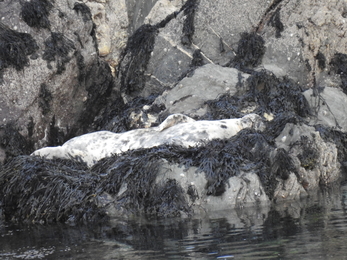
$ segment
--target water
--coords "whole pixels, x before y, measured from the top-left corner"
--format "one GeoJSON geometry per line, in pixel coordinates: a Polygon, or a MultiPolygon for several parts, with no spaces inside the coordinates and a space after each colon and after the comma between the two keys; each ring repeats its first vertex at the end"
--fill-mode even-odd
{"type": "Polygon", "coordinates": [[[247,208],[217,212],[191,219],[150,220],[143,218],[128,220],[115,219],[110,223],[104,225],[71,227],[66,225],[42,226],[16,226],[4,224],[0,225],[0,259],[150,259],[298,259],[347,259],[347,209],[347,184],[331,188],[298,202],[278,203],[271,208],[247,208]]]}

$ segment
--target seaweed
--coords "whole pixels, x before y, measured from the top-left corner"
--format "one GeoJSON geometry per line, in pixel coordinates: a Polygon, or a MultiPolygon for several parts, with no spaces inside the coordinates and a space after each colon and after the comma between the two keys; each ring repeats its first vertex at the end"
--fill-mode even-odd
{"type": "Polygon", "coordinates": [[[288,179],[291,172],[295,173],[297,176],[298,174],[292,158],[286,150],[282,148],[278,148],[276,152],[276,154],[273,160],[273,162],[271,166],[271,171],[274,175],[279,177],[284,180],[288,179]]]}
{"type": "Polygon", "coordinates": [[[149,24],[145,24],[136,30],[136,31],[128,40],[127,44],[123,52],[121,59],[120,66],[117,72],[121,73],[120,77],[121,81],[121,91],[127,94],[132,94],[137,92],[143,89],[145,82],[145,77],[144,72],[145,72],[153,50],[156,36],[158,32],[158,28],[149,24]]]}
{"type": "Polygon", "coordinates": [[[195,32],[194,20],[195,18],[195,11],[197,7],[198,1],[199,0],[189,0],[183,5],[182,10],[184,10],[184,15],[186,15],[186,18],[183,25],[182,32],[181,42],[182,44],[187,46],[191,46],[192,42],[192,39],[195,32]]]}
{"type": "Polygon", "coordinates": [[[50,103],[52,100],[52,94],[49,90],[47,85],[44,83],[43,82],[40,86],[39,98],[38,99],[38,104],[42,111],[42,114],[45,115],[50,111],[50,103]]]}
{"type": "Polygon", "coordinates": [[[300,160],[301,166],[307,170],[313,170],[315,167],[317,163],[319,156],[319,152],[317,148],[317,147],[313,141],[309,140],[307,136],[301,136],[301,140],[294,144],[300,146],[300,152],[297,157],[300,160]]]}
{"type": "Polygon", "coordinates": [[[158,217],[178,217],[184,214],[190,213],[191,211],[185,198],[183,189],[177,181],[173,179],[167,179],[163,185],[156,185],[154,189],[153,196],[153,200],[149,201],[149,205],[147,206],[146,213],[158,217]]]}
{"type": "Polygon", "coordinates": [[[329,63],[331,67],[331,71],[339,75],[340,75],[341,81],[341,87],[344,93],[347,94],[347,55],[342,53],[335,53],[334,56],[329,63]]]}
{"type": "Polygon", "coordinates": [[[66,222],[72,224],[84,222],[91,222],[102,221],[106,219],[106,213],[101,209],[97,207],[95,189],[100,177],[90,172],[85,164],[69,160],[46,160],[41,158],[30,156],[18,156],[5,165],[0,173],[0,192],[2,200],[5,218],[6,220],[14,222],[35,223],[43,223],[66,222]]]}
{"type": "Polygon", "coordinates": [[[310,108],[308,103],[302,93],[304,89],[293,81],[286,77],[281,79],[277,78],[274,74],[263,71],[255,72],[252,76],[247,79],[247,83],[250,88],[249,96],[250,95],[254,97],[259,106],[259,110],[263,112],[271,113],[275,114],[292,112],[296,114],[301,117],[306,117],[310,115],[310,108]]]}
{"type": "Polygon", "coordinates": [[[20,134],[18,127],[16,127],[15,122],[10,122],[3,126],[1,130],[0,141],[0,146],[4,149],[6,156],[4,163],[19,155],[28,154],[33,151],[33,149],[32,145],[24,136],[20,134]]]}
{"type": "MultiPolygon", "coordinates": [[[[73,10],[77,13],[80,14],[82,14],[82,18],[85,23],[86,23],[90,21],[93,23],[92,31],[91,29],[90,35],[93,39],[95,49],[98,53],[98,44],[96,36],[96,25],[93,21],[92,19],[92,15],[90,9],[86,4],[82,3],[75,2],[73,10]]],[[[78,33],[76,32],[75,32],[76,34],[78,33]]],[[[78,35],[77,37],[79,37],[78,35]]]]}
{"type": "Polygon", "coordinates": [[[326,66],[326,59],[323,53],[319,51],[315,57],[315,58],[318,62],[318,67],[322,70],[324,70],[326,66]]]}
{"type": "Polygon", "coordinates": [[[228,94],[222,94],[218,99],[214,100],[209,100],[204,103],[208,105],[208,106],[210,110],[206,116],[205,114],[205,118],[210,120],[214,119],[215,120],[219,120],[227,118],[239,118],[243,116],[244,115],[241,111],[242,109],[241,105],[247,106],[249,103],[244,99],[242,97],[232,96],[228,94]]]}
{"type": "Polygon", "coordinates": [[[18,71],[23,69],[24,67],[29,65],[29,60],[27,56],[34,54],[38,50],[38,46],[35,40],[30,34],[17,32],[9,28],[0,22],[0,73],[4,69],[9,67],[13,67],[18,71]]]}
{"type": "Polygon", "coordinates": [[[263,38],[255,32],[251,33],[245,32],[241,34],[241,37],[238,43],[238,47],[236,52],[236,56],[227,64],[227,66],[236,68],[242,70],[246,68],[252,68],[258,66],[262,61],[263,56],[266,50],[265,46],[265,42],[263,38]]]}
{"type": "Polygon", "coordinates": [[[82,14],[83,20],[85,22],[92,21],[92,15],[90,9],[86,4],[82,3],[75,2],[74,5],[73,10],[79,14],[82,14]]]}
{"type": "Polygon", "coordinates": [[[191,62],[191,67],[196,67],[203,66],[205,64],[204,59],[201,53],[201,51],[202,50],[198,49],[196,50],[195,50],[193,54],[193,58],[191,62]]]}
{"type": "Polygon", "coordinates": [[[179,13],[184,12],[186,19],[184,23],[182,41],[186,44],[190,45],[194,31],[194,16],[198,0],[189,0],[183,5],[179,11],[168,15],[165,19],[155,25],[145,24],[141,26],[135,31],[133,35],[129,37],[127,44],[120,57],[120,61],[117,72],[120,79],[121,91],[126,94],[135,97],[139,95],[145,85],[147,78],[145,74],[154,46],[157,34],[159,33],[159,29],[165,27],[172,19],[176,18],[179,13]]]}
{"type": "Polygon", "coordinates": [[[62,33],[51,32],[51,36],[44,42],[45,46],[45,49],[42,58],[47,61],[47,66],[49,69],[53,69],[49,62],[56,62],[57,72],[57,74],[60,74],[64,72],[65,68],[65,64],[69,62],[71,58],[69,55],[70,52],[75,49],[74,42],[69,39],[65,37],[62,33]]]}
{"type": "Polygon", "coordinates": [[[285,31],[284,30],[284,26],[280,19],[280,8],[278,8],[271,17],[269,21],[268,22],[271,26],[275,28],[276,32],[275,36],[276,38],[280,38],[281,36],[281,32],[285,31]]]}
{"type": "Polygon", "coordinates": [[[267,122],[266,125],[266,129],[264,132],[265,135],[271,143],[276,137],[278,137],[283,130],[287,123],[297,124],[303,121],[302,120],[302,119],[297,116],[297,115],[293,113],[288,112],[286,113],[281,113],[278,115],[272,120],[267,122]]]}
{"type": "Polygon", "coordinates": [[[255,72],[247,79],[246,83],[249,89],[245,93],[232,96],[228,94],[224,94],[215,100],[210,100],[206,102],[209,108],[209,112],[205,116],[206,119],[218,119],[240,117],[244,116],[246,112],[242,111],[249,111],[251,107],[254,113],[256,113],[262,116],[264,113],[273,114],[275,117],[284,113],[294,115],[297,117],[306,117],[311,114],[310,107],[302,93],[303,89],[302,87],[286,77],[282,78],[278,78],[273,74],[267,71],[258,71],[260,72],[255,72]]]}
{"type": "Polygon", "coordinates": [[[30,1],[26,1],[22,3],[21,14],[23,20],[31,27],[41,28],[45,28],[50,29],[49,13],[53,6],[51,2],[48,0],[32,0],[30,1]]]}

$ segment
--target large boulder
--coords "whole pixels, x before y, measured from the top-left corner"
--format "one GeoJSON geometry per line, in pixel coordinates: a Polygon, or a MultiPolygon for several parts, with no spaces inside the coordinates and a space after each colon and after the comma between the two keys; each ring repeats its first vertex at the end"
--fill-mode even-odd
{"type": "Polygon", "coordinates": [[[29,2],[11,1],[1,1],[0,6],[0,87],[1,91],[0,104],[0,119],[2,131],[1,143],[7,154],[13,156],[19,153],[28,153],[36,148],[48,145],[56,145],[75,135],[83,133],[92,125],[94,118],[105,103],[114,86],[110,68],[107,63],[99,59],[95,28],[89,8],[82,3],[69,1],[57,2],[33,0],[29,2]],[[15,139],[11,133],[18,133],[22,138],[15,139]]]}

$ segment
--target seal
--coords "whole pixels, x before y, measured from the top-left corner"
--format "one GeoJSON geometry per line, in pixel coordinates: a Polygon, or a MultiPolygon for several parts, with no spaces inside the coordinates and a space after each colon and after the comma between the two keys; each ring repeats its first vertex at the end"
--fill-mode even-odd
{"type": "Polygon", "coordinates": [[[138,129],[122,133],[115,133],[107,131],[99,131],[83,135],[73,138],[65,143],[61,146],[53,147],[46,147],[35,151],[31,155],[44,157],[50,159],[55,157],[68,159],[76,157],[87,163],[89,167],[93,166],[100,159],[131,150],[142,148],[149,148],[161,145],[177,145],[187,148],[205,144],[209,141],[216,139],[227,139],[235,135],[241,130],[245,128],[252,128],[258,130],[264,130],[264,125],[261,117],[255,114],[250,114],[241,118],[209,121],[197,121],[187,116],[180,114],[175,114],[170,116],[157,127],[138,129]]]}

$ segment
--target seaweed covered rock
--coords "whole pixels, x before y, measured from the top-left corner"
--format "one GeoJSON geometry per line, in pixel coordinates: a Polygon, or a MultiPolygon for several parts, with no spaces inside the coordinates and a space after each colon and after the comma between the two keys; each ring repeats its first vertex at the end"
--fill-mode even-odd
{"type": "Polygon", "coordinates": [[[325,185],[339,181],[342,177],[341,172],[341,165],[338,159],[338,150],[335,144],[331,142],[323,140],[319,132],[312,127],[302,124],[297,124],[287,123],[281,134],[276,139],[277,153],[282,153],[282,157],[274,156],[274,162],[278,160],[283,162],[278,170],[282,175],[285,174],[285,179],[277,188],[274,195],[278,200],[287,199],[294,199],[306,194],[306,192],[313,191],[319,188],[320,185],[325,185]]]}
{"type": "Polygon", "coordinates": [[[329,65],[329,61],[334,57],[335,53],[346,53],[345,47],[346,39],[339,36],[344,34],[346,30],[345,17],[346,3],[343,1],[323,1],[305,0],[299,2],[275,1],[272,9],[267,13],[258,29],[258,33],[261,33],[266,40],[265,46],[267,50],[264,56],[263,63],[266,68],[281,76],[286,75],[303,85],[308,83],[309,87],[339,84],[334,76],[327,73],[330,70],[329,65]]]}
{"type": "Polygon", "coordinates": [[[148,148],[141,148],[105,157],[89,168],[77,159],[44,159],[34,156],[19,156],[8,162],[0,171],[1,202],[6,220],[45,223],[61,221],[71,223],[99,221],[111,217],[127,217],[142,214],[152,217],[184,217],[224,209],[254,205],[268,206],[270,202],[291,199],[296,199],[314,192],[321,185],[328,185],[339,180],[341,175],[336,145],[329,141],[324,141],[315,129],[299,122],[287,123],[291,120],[274,120],[267,123],[267,129],[254,129],[247,127],[228,139],[214,139],[197,146],[189,147],[177,144],[165,144],[148,148]]]}
{"type": "Polygon", "coordinates": [[[88,170],[85,164],[69,160],[44,160],[37,157],[25,156],[18,156],[12,160],[0,172],[1,200],[3,207],[3,213],[6,219],[13,222],[40,223],[66,222],[71,223],[101,221],[106,215],[105,211],[97,206],[97,196],[95,188],[100,177],[94,174],[88,170]]]}
{"type": "MultiPolygon", "coordinates": [[[[192,68],[206,63],[219,64],[227,64],[234,55],[234,48],[236,49],[242,33],[250,31],[260,17],[261,10],[265,11],[267,6],[260,1],[253,3],[247,11],[258,10],[255,18],[253,12],[250,19],[240,19],[226,14],[230,12],[236,12],[240,7],[241,1],[220,1],[216,4],[205,1],[187,0],[184,4],[173,2],[164,4],[161,0],[152,8],[154,13],[161,13],[159,6],[166,5],[172,12],[163,17],[161,22],[154,23],[151,18],[153,14],[148,14],[147,24],[137,25],[137,29],[129,40],[137,38],[149,39],[146,41],[140,42],[136,45],[137,51],[126,48],[126,59],[122,59],[120,66],[120,75],[124,75],[133,80],[129,82],[121,82],[123,91],[130,99],[137,95],[144,97],[154,94],[160,94],[166,89],[174,85],[192,70],[192,68]],[[158,29],[154,34],[143,35],[145,28],[154,27],[158,29]],[[131,77],[131,71],[137,71],[137,78],[131,77]],[[197,53],[199,53],[199,62],[195,62],[197,53]],[[221,46],[227,46],[221,51],[221,46]],[[236,26],[233,22],[243,26],[236,26]],[[132,62],[139,58],[139,62],[132,62]],[[219,31],[223,27],[225,31],[219,31]],[[136,70],[127,64],[137,68],[136,70]]],[[[261,40],[261,51],[253,65],[261,64],[261,59],[264,51],[263,40],[261,40]]],[[[239,55],[239,63],[247,59],[249,51],[244,49],[243,53],[239,55]]],[[[240,41],[240,54],[242,49],[240,41]]],[[[243,35],[255,35],[246,33],[243,35]]]]}
{"type": "MultiPolygon", "coordinates": [[[[36,148],[46,145],[57,145],[78,134],[97,128],[93,123],[96,116],[105,105],[114,85],[114,81],[108,64],[99,58],[94,24],[92,20],[90,9],[82,3],[74,2],[36,1],[1,1],[0,6],[0,76],[0,86],[2,94],[0,100],[0,129],[6,129],[11,126],[20,134],[29,146],[19,154],[31,152],[36,148]]],[[[7,151],[6,142],[1,142],[2,154],[7,151]]],[[[11,139],[4,130],[1,135],[3,140],[11,139]]]]}

